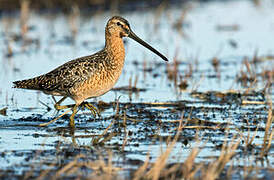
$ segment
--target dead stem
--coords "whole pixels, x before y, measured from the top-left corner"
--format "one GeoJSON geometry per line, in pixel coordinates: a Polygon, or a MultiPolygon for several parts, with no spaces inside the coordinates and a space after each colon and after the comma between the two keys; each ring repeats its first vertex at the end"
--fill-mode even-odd
{"type": "Polygon", "coordinates": [[[79,21],[80,11],[78,5],[75,3],[73,3],[70,15],[68,17],[69,26],[71,31],[73,41],[75,41],[79,26],[79,21]]]}
{"type": "Polygon", "coordinates": [[[161,174],[160,174],[162,170],[166,165],[167,160],[173,148],[174,147],[181,132],[183,127],[182,121],[184,120],[182,119],[179,124],[177,132],[174,138],[170,144],[168,146],[165,152],[157,158],[156,162],[155,162],[153,167],[146,173],[146,177],[149,177],[147,178],[155,180],[159,179],[159,178],[161,174]]]}
{"type": "Polygon", "coordinates": [[[126,123],[127,120],[126,115],[126,111],[124,111],[123,125],[124,129],[124,138],[122,147],[122,151],[124,151],[126,144],[127,144],[128,132],[126,128],[127,128],[127,121],[126,123]]]}
{"type": "MultiPolygon", "coordinates": [[[[217,160],[209,164],[207,168],[202,169],[202,177],[205,179],[209,180],[213,180],[218,178],[220,174],[223,170],[225,166],[231,159],[236,153],[236,150],[241,141],[239,139],[234,143],[232,143],[228,144],[227,141],[224,142],[221,150],[221,153],[217,160]]],[[[236,136],[234,136],[231,141],[232,142],[234,141],[236,136]]]]}
{"type": "Polygon", "coordinates": [[[272,102],[270,97],[268,101],[269,106],[268,115],[267,121],[265,125],[265,129],[263,145],[261,149],[260,155],[262,159],[263,156],[266,156],[270,149],[272,143],[274,131],[272,128],[272,132],[271,130],[271,126],[273,121],[272,108],[272,102]],[[270,130],[271,132],[270,134],[269,135],[270,130]]]}
{"type": "Polygon", "coordinates": [[[21,34],[24,39],[26,32],[27,34],[28,28],[27,22],[29,17],[29,13],[30,9],[29,11],[30,0],[22,0],[21,3],[21,13],[20,17],[21,29],[21,34]]]}
{"type": "Polygon", "coordinates": [[[92,144],[94,145],[102,143],[106,141],[107,140],[109,139],[105,138],[101,141],[100,141],[102,137],[106,135],[107,132],[113,124],[114,121],[112,121],[109,125],[104,131],[102,134],[97,137],[92,139],[92,144]]]}

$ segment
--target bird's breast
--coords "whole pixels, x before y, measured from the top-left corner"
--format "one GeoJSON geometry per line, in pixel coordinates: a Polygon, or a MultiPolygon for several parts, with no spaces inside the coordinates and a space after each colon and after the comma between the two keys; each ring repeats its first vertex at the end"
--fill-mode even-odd
{"type": "Polygon", "coordinates": [[[112,56],[113,59],[110,59],[102,61],[98,64],[96,70],[94,70],[94,72],[86,81],[82,82],[75,87],[71,90],[72,98],[79,104],[82,102],[86,99],[93,97],[97,97],[102,95],[112,89],[112,88],[118,80],[122,72],[123,67],[124,63],[124,56],[115,56],[117,57],[112,56]]]}

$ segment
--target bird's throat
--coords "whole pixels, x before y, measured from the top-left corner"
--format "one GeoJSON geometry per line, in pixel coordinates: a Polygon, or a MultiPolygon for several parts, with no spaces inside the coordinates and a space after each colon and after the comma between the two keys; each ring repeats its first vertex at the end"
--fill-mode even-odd
{"type": "Polygon", "coordinates": [[[105,48],[108,53],[110,53],[113,58],[115,58],[115,60],[123,61],[125,57],[125,50],[123,40],[122,38],[118,37],[110,36],[112,37],[107,37],[106,39],[106,43],[105,48]]]}

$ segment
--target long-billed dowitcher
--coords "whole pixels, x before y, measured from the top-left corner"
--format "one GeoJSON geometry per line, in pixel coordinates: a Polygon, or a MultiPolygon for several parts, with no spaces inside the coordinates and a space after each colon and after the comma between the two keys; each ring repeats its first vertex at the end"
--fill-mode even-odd
{"type": "Polygon", "coordinates": [[[72,107],[72,114],[70,117],[70,126],[74,128],[75,126],[74,117],[77,112],[79,106],[83,105],[88,108],[93,112],[97,112],[96,108],[92,105],[88,103],[83,103],[86,99],[103,95],[113,87],[121,74],[124,63],[125,53],[124,44],[122,38],[125,37],[130,37],[162,58],[163,60],[168,61],[166,57],[141,39],[132,31],[127,20],[119,16],[115,16],[108,20],[105,30],[105,45],[102,50],[92,55],[79,58],[70,61],[51,71],[50,72],[34,78],[13,82],[15,88],[20,88],[44,91],[42,92],[55,96],[64,96],[53,106],[58,110],[68,108],[68,106],[62,106],[60,105],[68,96],[76,102],[72,107]]]}

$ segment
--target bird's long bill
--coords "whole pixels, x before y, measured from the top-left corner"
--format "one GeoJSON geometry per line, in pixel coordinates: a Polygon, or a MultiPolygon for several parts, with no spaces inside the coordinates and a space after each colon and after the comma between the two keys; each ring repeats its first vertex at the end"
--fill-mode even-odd
{"type": "Polygon", "coordinates": [[[163,55],[155,49],[141,39],[134,33],[132,31],[130,32],[128,37],[129,37],[136,41],[153,52],[162,58],[163,60],[168,61],[168,59],[163,55]]]}

